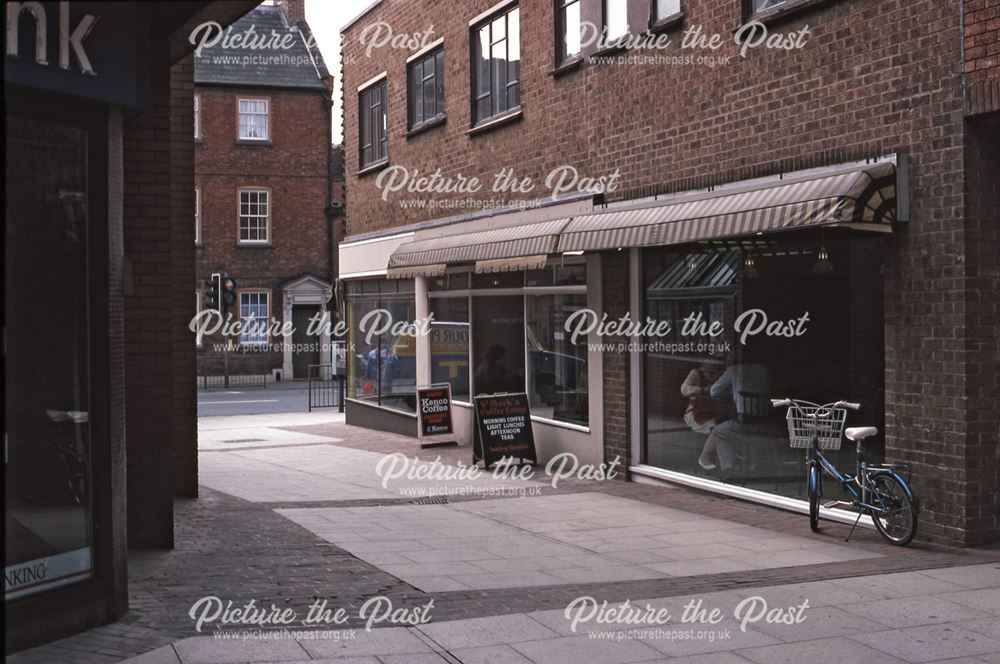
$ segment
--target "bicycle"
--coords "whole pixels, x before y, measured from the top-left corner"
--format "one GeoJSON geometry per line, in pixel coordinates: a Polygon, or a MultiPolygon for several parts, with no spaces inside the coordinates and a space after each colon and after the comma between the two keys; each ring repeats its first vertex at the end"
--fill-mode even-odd
{"type": "Polygon", "coordinates": [[[773,407],[788,407],[787,419],[791,448],[807,448],[807,488],[809,500],[810,529],[814,532],[819,532],[819,507],[823,495],[822,484],[824,471],[838,482],[844,491],[851,496],[851,501],[835,500],[822,506],[827,508],[837,505],[858,508],[858,518],[847,537],[848,541],[862,515],[869,514],[878,532],[892,544],[902,546],[909,544],[916,533],[919,509],[919,504],[902,472],[909,476],[909,467],[905,464],[872,464],[865,461],[862,448],[862,441],[878,433],[877,428],[868,426],[844,428],[848,409],[858,411],[861,404],[839,401],[822,405],[806,401],[786,399],[771,399],[773,407]],[[856,471],[853,475],[841,473],[825,455],[824,450],[840,450],[843,435],[856,444],[856,471]]]}

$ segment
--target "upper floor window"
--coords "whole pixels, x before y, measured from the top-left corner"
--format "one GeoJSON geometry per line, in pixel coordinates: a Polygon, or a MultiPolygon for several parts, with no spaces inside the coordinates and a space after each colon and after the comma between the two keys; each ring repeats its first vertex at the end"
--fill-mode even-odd
{"type": "Polygon", "coordinates": [[[445,113],[444,84],[444,60],[443,47],[438,47],[427,54],[415,59],[408,64],[408,125],[411,129],[425,123],[442,117],[445,113]]]}
{"type": "Polygon", "coordinates": [[[239,242],[267,242],[269,238],[269,191],[253,189],[251,190],[239,190],[239,242]]]}
{"type": "Polygon", "coordinates": [[[239,99],[239,140],[257,140],[264,141],[269,140],[269,105],[267,99],[239,99]]]}
{"type": "Polygon", "coordinates": [[[745,12],[748,17],[778,5],[784,4],[787,0],[744,0],[745,8],[745,12]]]}
{"type": "Polygon", "coordinates": [[[194,118],[193,122],[194,126],[194,139],[201,139],[200,113],[200,95],[195,94],[194,97],[194,118]]]}
{"type": "Polygon", "coordinates": [[[652,0],[651,22],[654,23],[675,16],[680,13],[680,0],[652,0]]]}
{"type": "Polygon", "coordinates": [[[611,42],[625,36],[628,32],[628,0],[603,0],[603,19],[604,37],[606,42],[611,42]]]}
{"type": "Polygon", "coordinates": [[[561,64],[581,54],[581,17],[580,12],[581,0],[555,0],[556,4],[557,38],[557,64],[561,64]]]}
{"type": "Polygon", "coordinates": [[[201,244],[201,220],[200,197],[200,191],[197,187],[195,190],[195,240],[196,244],[201,244]]]}
{"type": "Polygon", "coordinates": [[[387,115],[386,100],[387,82],[384,78],[359,92],[359,132],[360,142],[359,151],[361,168],[376,164],[388,160],[387,145],[387,115]]]}
{"type": "Polygon", "coordinates": [[[472,27],[473,59],[471,68],[473,80],[473,120],[477,124],[520,107],[520,56],[519,33],[519,9],[516,5],[472,27]]]}

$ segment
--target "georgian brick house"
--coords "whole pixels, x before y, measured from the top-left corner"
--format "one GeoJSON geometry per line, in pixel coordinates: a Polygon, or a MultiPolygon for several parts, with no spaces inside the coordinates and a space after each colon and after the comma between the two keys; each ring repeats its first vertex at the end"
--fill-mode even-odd
{"type": "MultiPolygon", "coordinates": [[[[224,41],[203,49],[195,58],[195,184],[197,195],[197,303],[201,310],[205,280],[215,273],[228,273],[237,283],[236,301],[229,313],[241,322],[278,320],[295,324],[295,335],[274,338],[249,323],[233,341],[228,360],[230,373],[266,375],[267,380],[305,378],[308,365],[329,360],[329,337],[305,336],[311,318],[326,315],[334,278],[333,261],[340,205],[334,205],[336,191],[330,177],[337,152],[331,148],[330,97],[333,83],[305,20],[303,0],[258,6],[230,27],[234,34],[276,35],[288,45],[279,49],[226,48],[224,41]]],[[[198,349],[199,376],[222,375],[224,358],[219,334],[202,339],[198,349]]]]}
{"type": "Polygon", "coordinates": [[[348,371],[347,422],[415,434],[414,385],[448,380],[453,388],[459,437],[473,437],[472,396],[488,390],[482,377],[501,359],[508,390],[528,393],[540,461],[570,450],[587,463],[623,458],[633,481],[670,482],[802,510],[801,452],[791,450],[767,396],[863,402],[849,423],[877,425],[880,435],[867,443],[870,455],[909,463],[923,503],[921,537],[965,546],[1000,540],[1000,346],[1000,233],[995,211],[1000,208],[1000,107],[996,2],[857,0],[474,0],[453,4],[381,0],[342,29],[345,151],[348,197],[347,236],[340,246],[339,272],[354,340],[348,371]],[[564,329],[567,317],[590,308],[600,317],[667,320],[675,331],[664,338],[590,334],[574,342],[564,329]],[[433,334],[410,343],[387,334],[366,343],[355,324],[375,307],[409,320],[435,314],[433,334]],[[810,316],[802,335],[735,334],[756,310],[783,324],[810,316]],[[736,43],[746,28],[784,34],[782,50],[736,43]],[[718,49],[682,49],[684,35],[693,30],[720,35],[718,49]],[[707,444],[708,430],[728,422],[741,424],[745,433],[707,444]],[[686,320],[718,324],[724,335],[681,333],[686,320]],[[613,39],[635,35],[632,47],[588,39],[588,26],[613,39]],[[390,25],[397,40],[373,43],[375,25],[390,25]],[[755,366],[758,380],[727,380],[743,366],[755,366]],[[584,184],[555,192],[559,172],[584,184]]]}

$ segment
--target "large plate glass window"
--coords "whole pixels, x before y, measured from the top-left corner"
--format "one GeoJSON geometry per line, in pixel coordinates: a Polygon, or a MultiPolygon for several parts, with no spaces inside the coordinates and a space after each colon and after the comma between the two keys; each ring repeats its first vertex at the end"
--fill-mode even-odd
{"type": "Polygon", "coordinates": [[[526,294],[527,383],[532,414],[550,419],[586,426],[588,422],[587,340],[585,336],[574,341],[566,328],[566,321],[570,316],[586,307],[586,293],[559,294],[526,294]]]}
{"type": "MultiPolygon", "coordinates": [[[[646,337],[642,358],[644,427],[643,464],[792,497],[804,496],[803,453],[789,447],[784,411],[772,409],[769,398],[785,396],[823,403],[841,399],[862,402],[863,411],[849,414],[848,423],[880,425],[883,418],[882,295],[880,240],[848,235],[834,239],[798,234],[773,240],[761,238],[751,242],[650,249],[643,251],[642,294],[647,318],[670,323],[669,334],[646,337]],[[802,332],[792,336],[766,333],[765,321],[802,332]],[[830,259],[817,268],[819,247],[826,246],[830,259]]],[[[866,454],[876,460],[884,454],[881,437],[866,447],[866,454]]],[[[845,445],[840,453],[843,465],[851,465],[853,449],[845,445]]]]}
{"type": "Polygon", "coordinates": [[[88,132],[83,128],[8,114],[6,134],[7,179],[5,261],[5,427],[6,431],[5,546],[4,593],[8,600],[91,578],[94,560],[90,366],[90,320],[88,242],[90,216],[88,154],[91,148],[88,132]],[[38,260],[40,246],[49,252],[43,266],[38,260]]]}
{"type": "Polygon", "coordinates": [[[469,301],[467,296],[453,297],[430,298],[430,310],[434,317],[430,332],[431,376],[432,383],[449,383],[452,388],[452,398],[457,401],[470,402],[470,340],[469,301]]]}

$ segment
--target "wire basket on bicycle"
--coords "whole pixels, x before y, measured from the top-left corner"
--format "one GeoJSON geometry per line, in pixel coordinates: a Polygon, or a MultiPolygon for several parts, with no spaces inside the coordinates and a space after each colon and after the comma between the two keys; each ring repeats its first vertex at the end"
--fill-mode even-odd
{"type": "Polygon", "coordinates": [[[788,426],[790,444],[791,448],[811,448],[813,437],[817,438],[820,450],[839,450],[841,446],[843,429],[846,421],[847,409],[842,407],[823,407],[815,405],[809,406],[794,403],[788,407],[786,418],[788,426]]]}

